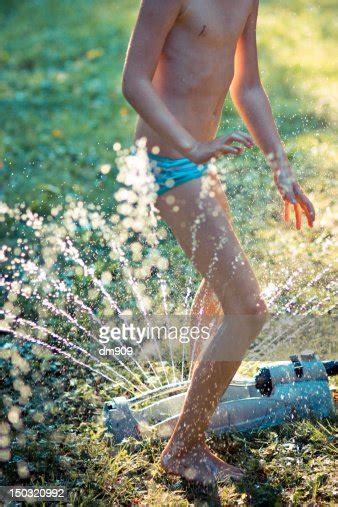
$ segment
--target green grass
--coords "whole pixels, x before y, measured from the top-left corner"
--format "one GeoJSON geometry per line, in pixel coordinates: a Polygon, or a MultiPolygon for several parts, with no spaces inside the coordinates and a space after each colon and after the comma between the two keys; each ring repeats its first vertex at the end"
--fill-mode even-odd
{"type": "MultiPolygon", "coordinates": [[[[109,390],[101,386],[99,380],[72,369],[72,375],[65,377],[61,362],[56,362],[50,354],[41,353],[33,360],[31,354],[26,350],[25,355],[31,366],[31,373],[22,376],[30,385],[35,376],[34,403],[29,403],[24,419],[26,430],[12,429],[12,461],[6,465],[2,482],[6,484],[29,484],[40,485],[61,484],[69,489],[71,505],[175,505],[187,506],[193,503],[211,505],[307,505],[313,504],[334,505],[334,484],[336,452],[334,419],[321,422],[304,421],[294,424],[244,435],[237,434],[209,439],[211,448],[230,463],[246,468],[248,476],[245,483],[237,485],[222,484],[218,489],[195,487],[175,478],[170,478],[163,474],[159,462],[159,456],[164,444],[155,437],[149,437],[141,443],[131,439],[124,444],[112,447],[103,432],[101,417],[102,403],[109,397],[109,390]],[[18,463],[30,470],[30,479],[18,478],[18,463]]],[[[5,367],[1,375],[10,377],[9,372],[5,367]]],[[[3,402],[7,403],[8,393],[6,389],[3,402]]]]}
{"type": "MultiPolygon", "coordinates": [[[[23,203],[46,217],[56,205],[64,205],[71,198],[101,205],[109,215],[115,207],[116,171],[102,176],[101,164],[114,163],[113,145],[117,140],[127,147],[132,143],[135,115],[121,95],[121,74],[125,52],[139,4],[136,0],[7,1],[0,8],[0,103],[1,115],[0,156],[0,200],[11,206],[23,203]]],[[[163,444],[154,438],[139,444],[132,442],[113,450],[104,438],[100,413],[103,402],[114,393],[98,379],[47,354],[32,353],[29,348],[14,345],[32,366],[28,373],[14,354],[3,353],[1,379],[5,385],[0,407],[5,415],[18,400],[18,391],[13,390],[12,381],[19,377],[34,389],[34,396],[23,408],[24,430],[12,426],[12,459],[3,466],[0,478],[4,483],[31,482],[35,484],[64,483],[71,489],[71,502],[76,505],[218,505],[293,505],[334,504],[334,421],[301,423],[244,437],[237,435],[211,441],[212,447],[222,456],[247,469],[250,475],[246,485],[222,485],[217,493],[189,487],[181,481],[167,478],[161,471],[158,457],[163,444]],[[18,477],[18,462],[27,463],[31,478],[18,477]]],[[[299,234],[280,222],[280,201],[262,156],[256,151],[238,160],[219,164],[220,175],[226,187],[238,233],[263,287],[271,282],[283,284],[288,275],[301,266],[304,274],[291,295],[297,294],[297,305],[305,304],[308,297],[323,298],[334,275],[331,265],[336,260],[332,240],[337,229],[337,196],[336,185],[338,150],[336,135],[337,109],[336,17],[334,0],[324,0],[319,4],[303,0],[262,0],[258,36],[262,78],[269,95],[284,142],[300,180],[316,204],[318,219],[316,229],[299,234]],[[302,293],[302,289],[325,267],[331,270],[322,280],[302,293]]],[[[194,289],[200,280],[171,236],[159,248],[170,261],[170,296],[174,308],[181,307],[183,290],[192,275],[194,289]]],[[[78,237],[84,253],[99,275],[109,269],[118,280],[118,267],[96,241],[97,250],[93,253],[84,233],[78,237]]],[[[222,130],[227,131],[243,125],[228,100],[222,120],[222,130]]],[[[3,234],[6,243],[13,245],[25,229],[12,222],[4,222],[3,234]]],[[[63,279],[89,291],[87,285],[66,266],[63,279]]],[[[287,290],[282,293],[282,302],[291,299],[287,290]]],[[[123,298],[123,286],[114,287],[123,298]]]]}

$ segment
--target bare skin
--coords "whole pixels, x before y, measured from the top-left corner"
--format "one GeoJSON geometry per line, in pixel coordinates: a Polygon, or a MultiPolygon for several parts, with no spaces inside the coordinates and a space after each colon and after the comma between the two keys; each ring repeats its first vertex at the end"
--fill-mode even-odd
{"type": "MultiPolygon", "coordinates": [[[[158,199],[157,205],[163,218],[167,221],[181,246],[212,289],[207,296],[211,296],[206,303],[202,301],[202,305],[210,305],[216,299],[221,302],[222,314],[227,316],[226,327],[220,326],[212,342],[214,348],[211,357],[198,355],[184,407],[174,433],[162,455],[163,464],[167,471],[182,476],[182,459],[191,452],[196,456],[196,448],[201,450],[204,445],[203,458],[205,460],[205,431],[221,396],[237,370],[249,345],[258,335],[264,322],[266,311],[265,303],[260,296],[260,290],[254,275],[223,208],[214,197],[207,194],[203,199],[204,221],[199,225],[196,236],[197,247],[192,245],[192,236],[188,233],[201,211],[190,203],[200,200],[202,180],[195,180],[172,190],[170,195],[175,197],[175,205],[181,210],[177,213],[167,201],[165,194],[158,199]],[[210,261],[216,248],[218,252],[217,260],[212,267],[210,261]],[[219,241],[222,237],[228,239],[220,249],[219,241]],[[245,318],[249,318],[249,325],[245,325],[245,318]],[[227,360],[214,360],[219,357],[227,360]]],[[[218,473],[225,472],[236,480],[243,476],[240,470],[235,470],[225,463],[221,466],[219,462],[218,473]]],[[[200,476],[197,469],[195,480],[206,483],[205,470],[200,469],[200,476]]],[[[199,301],[194,304],[199,306],[199,301]]]]}
{"type": "MultiPolygon", "coordinates": [[[[139,114],[135,140],[146,137],[148,151],[159,147],[161,156],[176,158],[186,157],[198,164],[207,162],[214,158],[231,155],[238,156],[256,143],[267,158],[271,166],[274,180],[284,202],[284,219],[290,219],[290,206],[294,207],[297,229],[301,227],[301,211],[305,214],[311,228],[315,219],[314,208],[298,184],[288,161],[273,118],[269,102],[259,78],[256,39],[256,26],[259,0],[143,0],[135,29],[129,46],[123,79],[123,90],[126,98],[139,114]],[[216,137],[225,98],[229,90],[233,100],[251,135],[244,132],[236,132],[216,137]]],[[[198,349],[184,406],[174,432],[162,454],[162,463],[166,471],[197,482],[210,482],[220,477],[243,478],[243,472],[219,459],[208,448],[205,441],[205,432],[220,398],[235,374],[250,344],[258,335],[265,321],[267,309],[260,295],[260,288],[231,224],[228,204],[218,177],[207,173],[203,178],[191,181],[170,190],[158,198],[156,203],[163,219],[167,222],[184,251],[204,278],[193,304],[192,314],[196,315],[203,309],[210,314],[215,313],[220,324],[210,346],[205,350],[198,349]]]]}

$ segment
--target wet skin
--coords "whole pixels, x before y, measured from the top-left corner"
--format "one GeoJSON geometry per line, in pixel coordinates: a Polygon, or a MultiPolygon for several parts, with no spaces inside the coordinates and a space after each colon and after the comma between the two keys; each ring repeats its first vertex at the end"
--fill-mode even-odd
{"type": "MultiPolygon", "coordinates": [[[[215,137],[218,127],[225,99],[234,75],[234,60],[237,42],[252,9],[253,0],[224,0],[220,1],[208,0],[196,0],[186,3],[167,38],[152,81],[153,85],[159,96],[176,118],[197,141],[209,141],[215,137]]],[[[155,146],[159,146],[161,155],[178,159],[183,155],[164,140],[141,117],[137,124],[136,138],[147,137],[149,150],[155,146]]]]}
{"type": "Polygon", "coordinates": [[[234,103],[255,141],[270,163],[276,185],[285,203],[285,221],[289,218],[290,203],[294,208],[297,230],[301,227],[301,211],[306,215],[308,224],[311,228],[315,219],[315,212],[312,204],[299,185],[289,163],[275,124],[268,99],[262,86],[259,75],[256,39],[256,29],[259,0],[172,0],[143,0],[137,22],[129,47],[123,77],[123,93],[140,116],[136,131],[136,139],[146,137],[148,150],[158,146],[161,155],[175,158],[186,157],[198,164],[207,162],[212,158],[230,154],[240,155],[244,148],[253,147],[253,139],[245,132],[236,132],[215,138],[225,98],[229,89],[234,103]]]}
{"type": "MultiPolygon", "coordinates": [[[[305,213],[309,226],[313,225],[315,217],[313,206],[298,184],[287,158],[273,118],[269,102],[259,78],[256,39],[258,0],[143,0],[137,23],[130,42],[123,78],[123,90],[126,98],[139,114],[135,140],[146,137],[148,150],[158,147],[162,156],[177,158],[186,157],[198,164],[225,155],[240,155],[244,148],[252,148],[254,140],[270,163],[276,185],[285,203],[285,220],[289,219],[291,204],[294,208],[297,228],[300,228],[300,210],[305,213]],[[234,103],[252,136],[244,132],[235,132],[215,138],[225,98],[229,89],[234,103]]],[[[192,376],[182,412],[175,429],[161,456],[162,463],[167,472],[198,482],[211,482],[219,477],[243,478],[243,472],[215,457],[205,443],[205,432],[221,396],[235,374],[250,344],[258,336],[265,320],[267,309],[261,297],[259,285],[231,224],[228,204],[220,182],[215,174],[206,174],[203,178],[189,181],[168,191],[157,199],[156,205],[186,254],[204,278],[193,304],[192,315],[197,315],[200,311],[217,317],[220,324],[212,341],[213,349],[219,352],[212,357],[234,358],[226,360],[215,360],[202,352],[195,358],[192,376]],[[203,209],[203,216],[193,241],[192,231],[203,209]],[[201,202],[202,185],[209,187],[201,202]],[[239,315],[239,319],[227,321],[229,315],[239,315]],[[250,316],[248,324],[243,326],[243,316],[250,316]],[[220,247],[220,238],[228,239],[220,247]],[[217,250],[217,261],[212,261],[217,250]]]]}

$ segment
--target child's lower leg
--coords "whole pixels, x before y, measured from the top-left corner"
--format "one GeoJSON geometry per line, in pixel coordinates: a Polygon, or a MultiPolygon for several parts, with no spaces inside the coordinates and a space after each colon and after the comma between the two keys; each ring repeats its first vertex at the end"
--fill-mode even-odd
{"type": "Polygon", "coordinates": [[[172,436],[167,446],[167,450],[171,449],[176,454],[183,454],[196,445],[205,442],[205,432],[209,426],[210,419],[216,408],[220,398],[232,379],[241,363],[247,349],[252,341],[258,336],[265,319],[265,312],[250,316],[235,315],[225,318],[212,342],[201,354],[200,360],[196,364],[182,413],[172,436]],[[228,355],[229,360],[225,360],[228,355]]]}
{"type": "MultiPolygon", "coordinates": [[[[209,326],[212,326],[211,331],[211,336],[215,335],[221,323],[224,316],[222,307],[215,293],[205,279],[203,279],[195,295],[191,308],[191,326],[202,326],[204,323],[209,326]]],[[[195,340],[190,342],[190,360],[191,358],[190,377],[191,377],[194,368],[199,356],[203,343],[201,339],[199,340],[195,340]]]]}

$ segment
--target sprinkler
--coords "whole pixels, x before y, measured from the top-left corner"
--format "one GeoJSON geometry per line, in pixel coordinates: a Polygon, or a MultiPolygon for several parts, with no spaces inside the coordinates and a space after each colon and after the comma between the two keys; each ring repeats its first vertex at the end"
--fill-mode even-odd
{"type": "MultiPolygon", "coordinates": [[[[323,418],[328,416],[334,411],[333,400],[327,377],[338,374],[338,361],[321,362],[314,353],[303,353],[299,356],[290,356],[290,362],[281,362],[262,367],[254,378],[235,381],[230,384],[222,397],[210,423],[209,431],[218,434],[231,431],[247,431],[266,428],[306,418],[323,418]]],[[[171,434],[183,405],[188,385],[188,381],[172,384],[150,391],[146,394],[130,399],[119,397],[105,403],[103,412],[106,430],[116,444],[131,436],[138,439],[154,430],[162,438],[168,438],[171,434]]]]}

